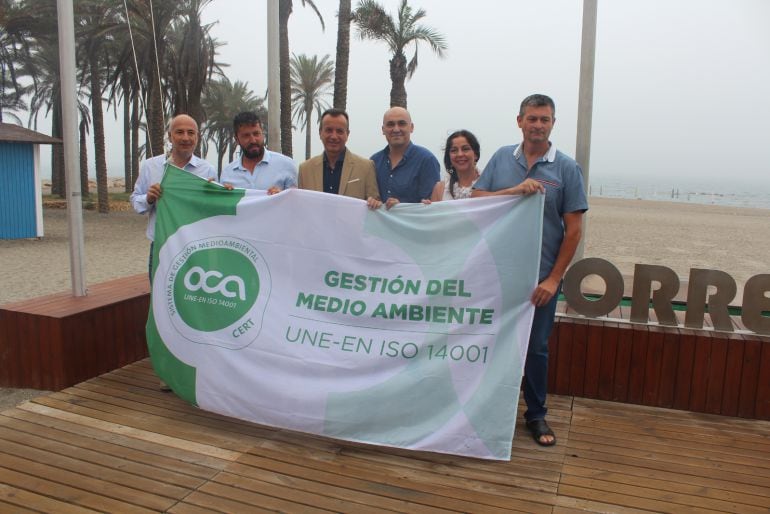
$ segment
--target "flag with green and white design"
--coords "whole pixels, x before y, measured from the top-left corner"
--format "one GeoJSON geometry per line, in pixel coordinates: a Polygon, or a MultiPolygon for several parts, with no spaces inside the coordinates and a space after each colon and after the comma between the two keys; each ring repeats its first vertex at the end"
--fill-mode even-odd
{"type": "Polygon", "coordinates": [[[169,165],[162,183],[163,197],[158,204],[153,261],[152,303],[147,326],[148,343],[155,371],[181,397],[203,409],[263,424],[358,442],[495,459],[509,459],[523,367],[533,310],[529,297],[537,281],[544,196],[501,197],[407,205],[370,211],[362,200],[296,189],[269,196],[263,192],[237,189],[232,192],[169,165]]]}

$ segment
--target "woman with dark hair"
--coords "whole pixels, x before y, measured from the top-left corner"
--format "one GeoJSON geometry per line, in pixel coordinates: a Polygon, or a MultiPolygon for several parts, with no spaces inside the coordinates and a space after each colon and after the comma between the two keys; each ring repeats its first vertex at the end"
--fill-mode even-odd
{"type": "Polygon", "coordinates": [[[432,201],[470,198],[473,186],[480,174],[476,166],[480,156],[480,146],[477,138],[470,132],[466,130],[458,130],[448,136],[444,150],[444,161],[446,172],[441,181],[434,190],[432,201]]]}

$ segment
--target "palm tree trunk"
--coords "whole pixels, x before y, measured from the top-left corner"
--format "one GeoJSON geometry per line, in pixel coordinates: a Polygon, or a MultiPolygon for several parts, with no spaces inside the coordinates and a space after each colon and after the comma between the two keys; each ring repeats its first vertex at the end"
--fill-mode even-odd
{"type": "Polygon", "coordinates": [[[107,181],[107,173],[105,139],[103,118],[101,80],[99,72],[99,64],[97,55],[94,53],[90,59],[91,77],[91,100],[95,155],[95,160],[97,188],[98,212],[103,213],[109,213],[109,203],[107,181]]]}
{"type": "Polygon", "coordinates": [[[289,47],[288,28],[288,21],[292,11],[292,0],[279,0],[279,43],[280,63],[279,67],[280,83],[280,109],[281,131],[281,141],[282,153],[287,156],[292,157],[292,133],[291,110],[291,88],[289,47]]]}
{"type": "Polygon", "coordinates": [[[305,112],[306,120],[306,139],[305,143],[306,147],[305,158],[306,160],[310,159],[311,155],[311,129],[312,125],[311,121],[313,108],[312,104],[310,104],[305,106],[306,114],[305,112]]]}
{"type": "Polygon", "coordinates": [[[223,165],[223,161],[224,155],[226,151],[226,148],[218,148],[218,157],[217,161],[218,165],[217,170],[217,176],[221,176],[222,169],[223,165]]]}
{"type": "Polygon", "coordinates": [[[149,140],[151,148],[147,148],[146,155],[148,158],[164,153],[164,116],[162,98],[161,99],[162,92],[161,87],[157,73],[154,73],[151,82],[152,86],[148,92],[148,117],[147,122],[149,129],[149,140]]]}
{"type": "MultiPolygon", "coordinates": [[[[51,145],[52,149],[52,194],[57,195],[62,198],[66,197],[65,185],[63,145],[51,145]]],[[[60,95],[56,93],[54,98],[52,110],[52,137],[57,138],[62,138],[61,101],[60,95]]]]}
{"type": "Polygon", "coordinates": [[[140,126],[139,115],[139,102],[140,100],[138,95],[134,95],[132,101],[131,124],[131,170],[130,187],[129,191],[133,189],[135,183],[138,177],[139,171],[139,130],[140,126]]]}
{"type": "Polygon", "coordinates": [[[228,152],[228,162],[232,162],[235,153],[236,147],[234,143],[230,141],[228,152]]]}
{"type": "Polygon", "coordinates": [[[87,144],[86,121],[82,118],[79,124],[80,150],[80,170],[81,194],[85,199],[90,195],[89,191],[88,174],[88,155],[87,144]]]}
{"type": "Polygon", "coordinates": [[[350,43],[351,5],[351,0],[340,0],[339,5],[337,42],[335,72],[334,95],[333,104],[334,108],[345,110],[346,106],[350,43]]]}
{"type": "Polygon", "coordinates": [[[122,86],[124,94],[123,109],[123,135],[124,157],[124,192],[132,192],[132,181],[131,183],[132,174],[131,163],[132,165],[131,152],[131,131],[130,108],[130,104],[127,80],[122,81],[122,86]]]}
{"type": "Polygon", "coordinates": [[[405,83],[407,72],[407,61],[403,53],[397,53],[390,61],[390,76],[392,84],[391,93],[391,107],[398,106],[407,109],[407,95],[405,87],[405,83]]]}

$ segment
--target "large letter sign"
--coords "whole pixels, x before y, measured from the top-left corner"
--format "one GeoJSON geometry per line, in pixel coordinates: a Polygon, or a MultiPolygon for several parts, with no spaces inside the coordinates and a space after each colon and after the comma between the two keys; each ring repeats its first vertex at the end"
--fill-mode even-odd
{"type": "Polygon", "coordinates": [[[147,338],[154,369],[180,397],[206,410],[263,424],[353,441],[493,459],[509,459],[524,361],[534,308],[529,299],[537,281],[544,196],[491,198],[409,205],[370,211],[361,200],[296,189],[269,196],[260,191],[229,190],[169,166],[163,181],[163,197],[158,205],[152,286],[152,304],[147,325],[147,338]]]}

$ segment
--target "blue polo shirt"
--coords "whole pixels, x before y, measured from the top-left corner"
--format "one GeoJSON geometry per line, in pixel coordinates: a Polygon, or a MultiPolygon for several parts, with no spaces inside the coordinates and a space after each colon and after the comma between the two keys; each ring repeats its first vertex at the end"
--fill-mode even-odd
{"type": "Polygon", "coordinates": [[[253,173],[242,165],[242,158],[237,159],[226,166],[222,171],[220,178],[220,183],[228,183],[237,188],[267,190],[276,185],[283,190],[297,186],[297,167],[292,159],[281,154],[266,149],[262,159],[255,167],[253,173]]]}
{"type": "Polygon", "coordinates": [[[384,203],[388,198],[393,197],[404,203],[417,203],[430,198],[435,185],[440,179],[440,165],[435,156],[427,149],[410,142],[404,155],[396,167],[392,169],[388,146],[370,157],[375,166],[376,176],[381,199],[384,203]]]}
{"type": "Polygon", "coordinates": [[[540,280],[545,279],[551,271],[557,257],[564,235],[563,215],[567,213],[588,211],[588,206],[583,183],[582,170],[575,160],[558,151],[552,143],[548,152],[527,172],[527,162],[520,145],[504,146],[494,153],[473,189],[492,192],[516,186],[528,178],[535,179],[545,187],[546,193],[544,212],[542,247],[540,267],[540,280]]]}

